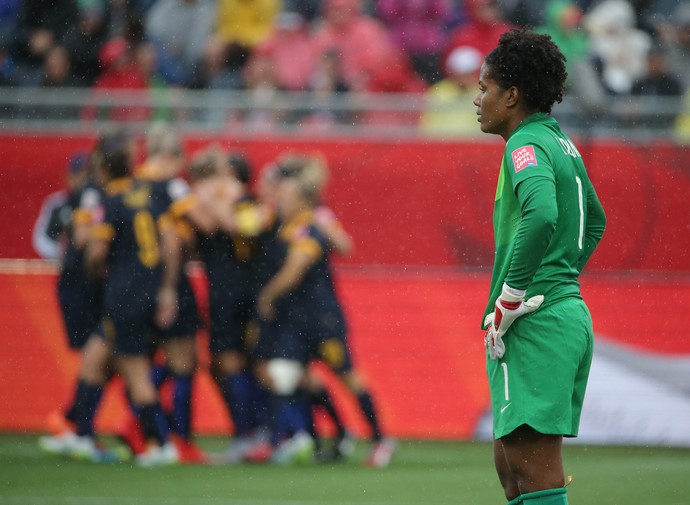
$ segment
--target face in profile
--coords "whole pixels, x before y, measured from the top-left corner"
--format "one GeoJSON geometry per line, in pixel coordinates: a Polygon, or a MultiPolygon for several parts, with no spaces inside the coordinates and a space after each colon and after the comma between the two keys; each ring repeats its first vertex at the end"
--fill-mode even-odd
{"type": "Polygon", "coordinates": [[[293,216],[303,208],[305,201],[299,181],[294,177],[283,177],[278,184],[277,191],[277,201],[279,213],[283,219],[288,219],[293,216]]]}
{"type": "Polygon", "coordinates": [[[508,110],[505,105],[506,91],[502,89],[496,81],[491,76],[491,67],[485,63],[481,67],[479,79],[479,91],[473,102],[477,109],[478,120],[481,131],[487,133],[502,134],[505,128],[508,110]]]}

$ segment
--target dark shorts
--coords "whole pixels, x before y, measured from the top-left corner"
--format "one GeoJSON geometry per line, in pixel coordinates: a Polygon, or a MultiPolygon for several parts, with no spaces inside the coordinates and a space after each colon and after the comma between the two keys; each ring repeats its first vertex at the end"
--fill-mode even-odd
{"type": "Polygon", "coordinates": [[[228,294],[215,294],[209,298],[209,314],[210,318],[209,339],[209,349],[212,354],[217,354],[229,350],[243,352],[248,352],[252,346],[247,340],[247,334],[253,310],[253,300],[247,296],[239,297],[228,294]]]}
{"type": "Polygon", "coordinates": [[[84,274],[77,274],[65,273],[60,276],[57,285],[57,292],[64,324],[69,347],[75,349],[81,349],[90,335],[99,331],[99,327],[103,314],[103,293],[101,284],[87,280],[84,274]]]}
{"type": "Polygon", "coordinates": [[[348,372],[352,370],[352,360],[350,350],[344,334],[335,334],[331,336],[324,335],[312,344],[310,348],[310,358],[313,360],[318,360],[323,362],[336,373],[341,374],[348,372]]]}
{"type": "Polygon", "coordinates": [[[320,312],[318,319],[318,323],[311,333],[317,337],[312,340],[309,349],[310,355],[310,359],[322,361],[335,372],[341,374],[352,370],[352,360],[347,338],[347,332],[345,322],[340,312],[320,312]]]}
{"type": "Polygon", "coordinates": [[[162,341],[179,338],[191,338],[195,337],[196,332],[201,326],[201,322],[199,314],[198,307],[193,289],[187,275],[181,275],[178,287],[178,316],[174,323],[168,328],[156,328],[156,336],[162,341]]]}
{"type": "Polygon", "coordinates": [[[106,298],[105,316],[103,323],[104,336],[108,342],[112,344],[115,352],[119,354],[130,355],[150,355],[152,337],[156,334],[155,320],[157,288],[126,293],[124,292],[116,293],[110,292],[106,298]]]}
{"type": "Polygon", "coordinates": [[[151,355],[152,337],[154,333],[154,320],[155,308],[147,314],[141,317],[133,318],[121,317],[116,314],[106,316],[103,320],[102,328],[104,337],[107,342],[111,343],[116,354],[128,356],[147,356],[151,355]]]}
{"type": "Polygon", "coordinates": [[[254,357],[260,360],[267,360],[280,358],[298,361],[306,365],[310,361],[309,344],[311,340],[305,332],[291,321],[278,319],[271,321],[259,321],[258,342],[254,357]]]}

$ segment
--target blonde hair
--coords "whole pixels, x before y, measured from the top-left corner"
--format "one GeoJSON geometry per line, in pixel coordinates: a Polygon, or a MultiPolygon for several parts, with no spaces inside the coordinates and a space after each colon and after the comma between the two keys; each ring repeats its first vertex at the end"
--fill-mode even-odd
{"type": "Polygon", "coordinates": [[[226,168],[224,155],[221,149],[217,146],[213,146],[196,153],[193,157],[188,171],[190,182],[195,182],[209,178],[218,175],[223,174],[226,168]]]}
{"type": "Polygon", "coordinates": [[[177,155],[182,155],[182,143],[180,137],[167,122],[158,122],[153,124],[147,133],[146,138],[146,147],[148,156],[153,156],[162,154],[177,155]]]}
{"type": "Polygon", "coordinates": [[[329,174],[327,165],[325,159],[320,155],[286,154],[278,162],[279,173],[283,177],[290,177],[295,178],[304,197],[315,203],[319,201],[328,180],[329,174]]]}

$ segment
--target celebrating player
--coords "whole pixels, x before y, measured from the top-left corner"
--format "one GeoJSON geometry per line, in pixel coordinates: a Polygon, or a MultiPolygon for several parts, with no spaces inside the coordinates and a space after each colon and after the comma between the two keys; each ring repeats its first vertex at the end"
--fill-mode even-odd
{"type": "Polygon", "coordinates": [[[155,193],[166,191],[163,185],[128,178],[133,157],[126,147],[115,145],[103,150],[103,175],[107,184],[102,223],[95,227],[86,248],[85,259],[90,271],[95,275],[103,275],[105,280],[105,293],[104,342],[114,349],[119,371],[126,383],[131,401],[139,416],[148,444],[146,450],[135,457],[140,466],[154,466],[178,462],[178,451],[169,438],[169,428],[161,408],[151,374],[150,345],[149,337],[156,327],[169,327],[175,320],[177,313],[177,286],[179,270],[169,259],[178,241],[172,232],[158,227],[168,209],[159,203],[165,199],[155,193]]]}
{"type": "Polygon", "coordinates": [[[201,323],[194,293],[185,267],[192,231],[190,223],[209,230],[211,219],[198,204],[187,183],[179,175],[185,160],[181,138],[167,123],[156,123],[148,130],[146,139],[147,160],[135,170],[135,178],[163,188],[155,193],[160,201],[156,203],[170,215],[168,222],[173,236],[177,237],[180,247],[174,247],[172,252],[181,253],[174,261],[177,272],[177,285],[175,289],[177,312],[173,322],[167,327],[157,327],[155,333],[157,341],[165,356],[165,366],[156,368],[154,375],[159,383],[169,377],[172,383],[172,429],[181,462],[190,463],[206,462],[206,456],[192,441],[192,392],[197,363],[195,334],[201,323]]]}
{"type": "Polygon", "coordinates": [[[262,399],[264,395],[253,373],[249,352],[252,343],[246,338],[250,334],[249,321],[253,311],[255,290],[253,268],[258,247],[256,237],[259,230],[259,220],[243,218],[253,213],[254,203],[248,191],[250,165],[239,153],[227,157],[219,148],[211,147],[198,154],[190,167],[190,181],[198,200],[215,210],[217,226],[210,234],[198,229],[196,240],[197,250],[206,270],[209,296],[209,345],[211,357],[211,373],[217,384],[233,421],[235,441],[216,461],[220,463],[237,463],[244,460],[248,452],[263,441],[262,399]]]}
{"type": "MultiPolygon", "coordinates": [[[[346,317],[335,289],[331,264],[329,256],[331,250],[347,255],[353,246],[351,237],[344,229],[331,210],[321,203],[313,212],[313,222],[315,227],[324,237],[328,246],[323,252],[326,257],[325,268],[320,271],[322,281],[318,285],[318,294],[313,298],[314,320],[318,321],[318,338],[310,347],[313,359],[324,363],[339,377],[350,392],[355,396],[358,405],[369,427],[372,446],[365,463],[372,467],[384,467],[388,465],[396,449],[396,442],[382,433],[374,400],[363,377],[354,366],[348,341],[346,317]]],[[[335,425],[336,435],[334,451],[330,454],[322,450],[316,452],[322,460],[337,459],[347,456],[353,451],[354,446],[342,423],[327,391],[314,374],[310,374],[308,382],[312,403],[315,407],[322,407],[331,417],[335,425]]]]}
{"type": "Polygon", "coordinates": [[[553,104],[562,101],[566,77],[565,58],[550,37],[522,29],[508,32],[501,37],[498,45],[487,57],[480,71],[479,92],[474,100],[482,132],[501,135],[506,143],[498,180],[493,219],[496,253],[485,319],[488,375],[494,421],[494,458],[498,476],[510,505],[567,505],[562,453],[563,438],[576,436],[593,351],[593,329],[589,312],[581,297],[578,277],[602,237],[605,226],[605,215],[585,169],[580,153],[550,114],[553,104]]]}
{"type": "MultiPolygon", "coordinates": [[[[81,354],[80,368],[71,403],[65,412],[55,411],[49,416],[49,426],[54,435],[39,438],[39,446],[48,452],[68,455],[98,461],[106,454],[98,448],[94,436],[94,417],[102,396],[104,386],[111,372],[101,365],[101,356],[106,360],[111,351],[103,344],[100,326],[102,315],[103,288],[101,280],[90,277],[84,266],[84,250],[94,222],[94,216],[102,205],[103,191],[91,172],[91,167],[84,167],[85,175],[89,176],[81,186],[72,192],[63,209],[67,239],[57,285],[60,307],[70,348],[79,350],[81,354]]],[[[123,130],[106,131],[100,138],[95,149],[83,163],[96,165],[100,163],[103,146],[115,143],[126,143],[128,137],[123,130]]]]}

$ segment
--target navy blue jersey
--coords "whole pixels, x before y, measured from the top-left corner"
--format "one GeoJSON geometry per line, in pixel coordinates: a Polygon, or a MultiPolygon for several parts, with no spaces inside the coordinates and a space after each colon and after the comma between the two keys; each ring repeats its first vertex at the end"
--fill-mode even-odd
{"type": "MultiPolygon", "coordinates": [[[[173,179],[157,180],[140,179],[142,183],[150,184],[153,189],[152,195],[155,212],[160,215],[166,214],[171,217],[171,224],[177,225],[194,202],[191,191],[186,181],[180,178],[171,178],[173,179]]],[[[163,340],[171,338],[184,337],[193,337],[197,329],[201,326],[201,322],[198,311],[198,307],[191,283],[184,267],[184,260],[180,264],[181,271],[178,276],[177,290],[178,296],[178,316],[171,326],[155,331],[163,340]]],[[[178,230],[183,229],[179,225],[178,230]]]]}
{"type": "MultiPolygon", "coordinates": [[[[197,234],[197,247],[200,258],[206,267],[209,293],[210,331],[209,344],[212,354],[225,350],[240,350],[246,347],[244,339],[248,323],[252,315],[256,293],[255,272],[259,242],[257,238],[249,237],[218,231],[210,235],[197,234]]],[[[239,205],[252,205],[250,199],[246,199],[239,205]]]]}
{"type": "Polygon", "coordinates": [[[103,223],[94,231],[94,235],[111,241],[107,265],[107,274],[105,282],[105,309],[104,330],[106,338],[114,340],[115,351],[119,353],[140,355],[149,353],[151,336],[156,332],[154,321],[158,293],[163,275],[163,268],[160,251],[159,223],[169,210],[170,188],[168,184],[141,180],[122,179],[109,183],[104,204],[103,223]]]}
{"type": "Polygon", "coordinates": [[[334,329],[336,324],[342,324],[343,314],[336,295],[332,279],[329,255],[330,251],[330,244],[327,239],[312,222],[313,213],[309,212],[301,215],[291,222],[281,228],[279,232],[279,239],[283,244],[284,255],[288,254],[291,248],[297,248],[313,256],[315,262],[306,273],[299,286],[286,295],[279,303],[288,309],[293,316],[309,325],[319,333],[327,330],[327,321],[331,320],[334,329]]]}
{"type": "Polygon", "coordinates": [[[109,184],[108,193],[105,199],[103,222],[95,234],[112,240],[107,265],[105,296],[106,310],[111,317],[114,313],[138,315],[144,312],[150,312],[154,307],[162,276],[162,270],[159,241],[158,220],[167,209],[158,203],[166,197],[160,193],[165,190],[163,185],[129,179],[120,179],[109,184]]]}
{"type": "Polygon", "coordinates": [[[96,332],[103,314],[103,286],[101,280],[90,277],[87,273],[84,266],[83,250],[75,245],[72,234],[75,222],[81,220],[92,221],[101,207],[104,196],[102,190],[93,183],[90,183],[69,195],[66,204],[62,210],[64,214],[61,218],[67,237],[66,246],[57,283],[58,298],[68,340],[69,346],[73,348],[81,348],[92,333],[96,332]]]}
{"type": "Polygon", "coordinates": [[[307,361],[318,356],[322,342],[336,337],[343,343],[345,336],[345,323],[343,313],[335,293],[328,254],[330,245],[327,239],[313,223],[313,213],[304,211],[289,223],[281,226],[272,245],[272,250],[265,257],[267,261],[266,271],[278,272],[291,250],[298,249],[312,257],[314,261],[298,286],[276,301],[275,307],[277,314],[275,321],[264,322],[261,330],[260,357],[282,357],[307,361]]]}
{"type": "Polygon", "coordinates": [[[257,238],[243,237],[238,234],[232,234],[221,231],[217,231],[209,235],[197,233],[197,247],[199,255],[206,268],[209,279],[210,296],[232,293],[231,298],[244,297],[246,293],[253,290],[252,279],[255,269],[259,244],[257,238]]]}
{"type": "Polygon", "coordinates": [[[254,290],[257,294],[266,283],[278,272],[284,261],[286,256],[286,244],[280,240],[278,234],[281,227],[280,221],[276,218],[271,223],[257,238],[258,242],[258,249],[256,258],[253,265],[252,281],[254,285],[254,290]]]}
{"type": "Polygon", "coordinates": [[[85,221],[93,221],[94,217],[94,213],[98,213],[101,208],[104,197],[103,189],[91,182],[80,188],[69,195],[66,205],[63,209],[64,215],[62,219],[64,224],[64,228],[68,238],[65,251],[62,262],[61,269],[61,274],[70,275],[73,271],[76,275],[80,275],[83,271],[83,250],[76,247],[72,235],[73,228],[75,223],[80,220],[85,221]]]}

